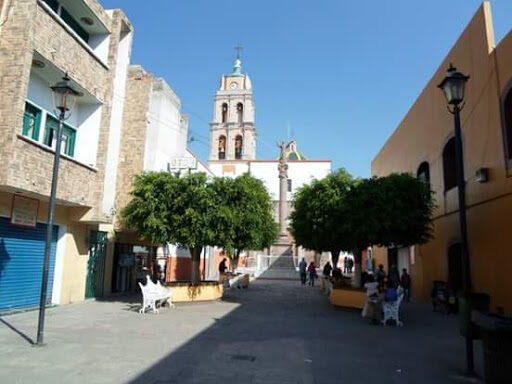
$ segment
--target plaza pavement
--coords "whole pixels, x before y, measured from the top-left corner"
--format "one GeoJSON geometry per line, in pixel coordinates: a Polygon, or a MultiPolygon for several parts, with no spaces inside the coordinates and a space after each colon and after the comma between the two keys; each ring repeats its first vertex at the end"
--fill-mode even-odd
{"type": "MultiPolygon", "coordinates": [[[[0,383],[149,383],[153,384],[224,383],[416,383],[472,383],[480,381],[466,379],[461,373],[464,367],[464,342],[456,330],[456,318],[431,312],[427,305],[404,303],[404,328],[371,326],[356,312],[332,308],[317,287],[302,287],[298,282],[259,280],[252,283],[249,289],[230,291],[221,302],[177,305],[175,309],[163,309],[159,315],[139,315],[137,298],[87,302],[49,309],[47,313],[46,347],[32,347],[29,341],[35,338],[37,311],[0,317],[0,383]]],[[[477,358],[477,367],[481,372],[481,360],[477,358]]],[[[476,355],[480,357],[481,349],[477,344],[476,355]]]]}

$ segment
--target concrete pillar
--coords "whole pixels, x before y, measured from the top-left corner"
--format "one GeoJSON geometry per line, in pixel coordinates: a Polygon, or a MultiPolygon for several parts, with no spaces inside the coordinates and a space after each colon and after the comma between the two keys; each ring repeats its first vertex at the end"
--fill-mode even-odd
{"type": "Polygon", "coordinates": [[[288,167],[285,156],[284,151],[285,146],[283,142],[279,144],[281,152],[278,168],[279,172],[280,185],[279,190],[279,225],[280,235],[285,235],[285,237],[287,233],[286,226],[286,215],[287,193],[287,171],[288,167]]]}

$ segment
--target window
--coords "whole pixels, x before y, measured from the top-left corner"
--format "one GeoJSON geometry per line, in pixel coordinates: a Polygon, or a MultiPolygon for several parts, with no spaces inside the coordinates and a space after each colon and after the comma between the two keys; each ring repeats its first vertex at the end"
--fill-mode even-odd
{"type": "Polygon", "coordinates": [[[223,135],[222,134],[219,138],[218,152],[218,156],[219,160],[224,160],[225,158],[226,141],[226,137],[223,135]]]}
{"type": "Polygon", "coordinates": [[[62,20],[79,36],[86,42],[88,42],[90,37],[88,33],[84,30],[71,14],[56,0],[42,0],[58,15],[59,15],[62,20]]]}
{"type": "Polygon", "coordinates": [[[60,15],[63,21],[64,21],[86,42],[90,41],[89,40],[89,35],[79,24],[66,10],[65,8],[61,7],[61,13],[60,15]]]}
{"type": "Polygon", "coordinates": [[[235,139],[235,159],[242,159],[243,145],[243,140],[241,135],[237,135],[235,139]]]}
{"type": "Polygon", "coordinates": [[[443,152],[443,165],[444,187],[445,191],[449,190],[457,186],[456,153],[455,142],[455,138],[451,138],[444,147],[443,152]]]}
{"type": "Polygon", "coordinates": [[[237,119],[238,123],[242,123],[243,121],[243,105],[242,103],[238,103],[237,106],[237,119]]]}
{"type": "Polygon", "coordinates": [[[429,163],[427,162],[422,162],[418,168],[417,173],[417,178],[425,183],[425,184],[430,185],[430,180],[429,163]]]}
{"type": "Polygon", "coordinates": [[[57,0],[42,0],[47,4],[48,4],[51,9],[55,12],[58,13],[59,8],[59,4],[57,0]]]}
{"type": "MultiPolygon", "coordinates": [[[[61,153],[73,157],[74,155],[75,139],[76,133],[74,129],[66,125],[63,125],[61,147],[61,153]]],[[[59,123],[57,119],[47,114],[46,128],[45,126],[44,144],[50,147],[55,148],[55,135],[56,135],[59,123]]]]}
{"type": "Polygon", "coordinates": [[[41,119],[41,110],[26,102],[24,115],[23,120],[23,129],[22,133],[24,137],[25,136],[38,141],[39,135],[39,131],[41,119]]]}
{"type": "Polygon", "coordinates": [[[507,160],[512,160],[512,86],[510,86],[506,94],[502,99],[502,111],[504,131],[506,151],[507,160]]]}
{"type": "Polygon", "coordinates": [[[288,192],[292,192],[292,181],[291,179],[287,179],[287,190],[288,192]]]}
{"type": "Polygon", "coordinates": [[[222,111],[221,109],[222,117],[222,121],[224,124],[227,120],[228,106],[226,103],[223,103],[222,106],[222,111]]]}

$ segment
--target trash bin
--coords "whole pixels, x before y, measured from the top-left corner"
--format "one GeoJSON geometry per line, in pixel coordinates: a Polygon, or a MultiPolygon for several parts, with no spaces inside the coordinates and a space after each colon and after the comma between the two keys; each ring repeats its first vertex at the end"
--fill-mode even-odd
{"type": "Polygon", "coordinates": [[[484,382],[487,384],[495,384],[510,383],[510,375],[509,371],[512,364],[512,318],[491,314],[487,314],[476,311],[472,315],[472,322],[480,328],[483,339],[484,367],[484,382]]]}
{"type": "Polygon", "coordinates": [[[472,292],[468,294],[460,296],[458,301],[459,303],[459,321],[460,333],[464,338],[475,339],[481,339],[478,327],[473,326],[471,322],[471,311],[477,311],[488,312],[490,305],[490,298],[489,294],[472,292]]]}

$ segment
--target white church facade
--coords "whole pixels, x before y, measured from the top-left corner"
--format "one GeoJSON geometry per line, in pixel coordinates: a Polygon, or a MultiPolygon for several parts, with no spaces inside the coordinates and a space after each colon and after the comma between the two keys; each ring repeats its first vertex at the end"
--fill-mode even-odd
{"type": "MultiPolygon", "coordinates": [[[[255,122],[255,107],[252,83],[248,75],[242,73],[241,62],[238,57],[235,61],[232,73],[221,77],[220,86],[215,95],[213,111],[213,118],[210,124],[210,145],[208,167],[215,176],[222,177],[236,177],[245,173],[249,173],[264,182],[274,203],[274,217],[279,222],[280,186],[279,169],[279,149],[276,144],[276,159],[256,159],[257,132],[255,122]]],[[[284,209],[286,220],[290,211],[292,197],[298,188],[313,181],[327,176],[331,171],[331,160],[313,160],[307,159],[299,152],[295,141],[291,141],[285,145],[284,154],[287,165],[286,198],[284,209]]],[[[290,244],[293,238],[288,233],[290,244]]],[[[301,253],[294,248],[294,254],[301,253]]]]}

